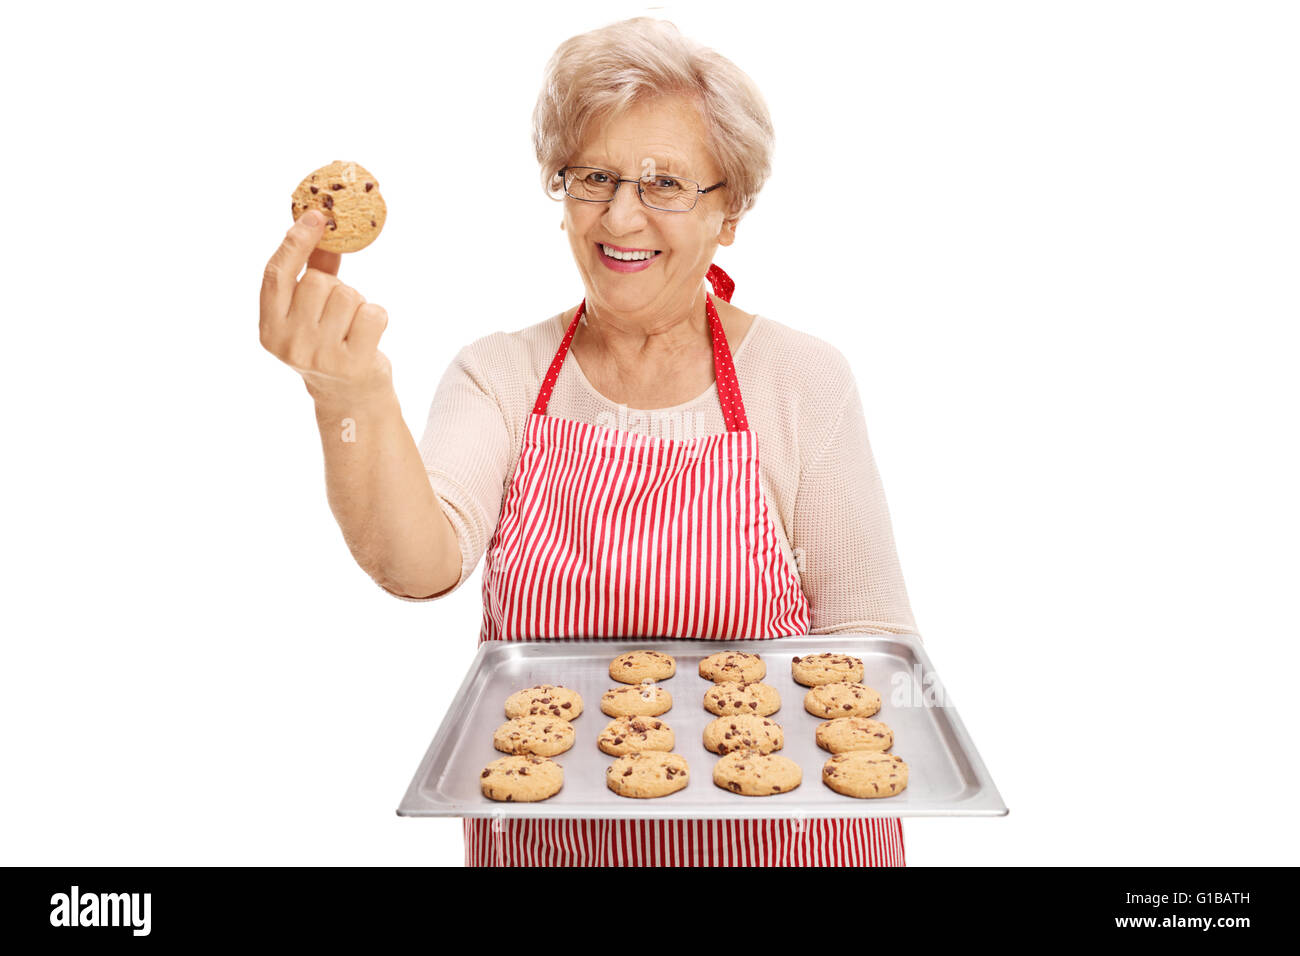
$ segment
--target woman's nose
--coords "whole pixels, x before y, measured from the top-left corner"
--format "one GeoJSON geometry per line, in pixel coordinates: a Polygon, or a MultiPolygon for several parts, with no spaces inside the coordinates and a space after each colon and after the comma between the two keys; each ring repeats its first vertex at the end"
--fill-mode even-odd
{"type": "Polygon", "coordinates": [[[636,182],[622,182],[609,204],[606,213],[607,227],[614,235],[621,235],[636,231],[644,226],[646,210],[640,199],[636,182]]]}

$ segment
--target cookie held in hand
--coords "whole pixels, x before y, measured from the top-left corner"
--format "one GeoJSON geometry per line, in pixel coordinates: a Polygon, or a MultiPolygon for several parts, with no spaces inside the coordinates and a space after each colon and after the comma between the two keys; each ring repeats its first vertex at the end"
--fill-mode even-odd
{"type": "Polygon", "coordinates": [[[326,229],[318,248],[335,253],[356,252],[373,242],[383,228],[386,218],[386,205],[380,193],[376,178],[360,165],[352,162],[335,161],[308,175],[292,193],[292,214],[295,222],[309,209],[319,209],[326,219],[326,229]]]}

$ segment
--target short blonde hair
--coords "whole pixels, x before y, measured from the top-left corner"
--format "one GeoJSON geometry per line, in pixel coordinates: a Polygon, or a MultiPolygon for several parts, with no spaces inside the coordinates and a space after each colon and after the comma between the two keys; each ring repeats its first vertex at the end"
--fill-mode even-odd
{"type": "Polygon", "coordinates": [[[553,199],[563,199],[563,182],[558,170],[571,161],[593,126],[614,118],[631,106],[663,96],[684,95],[697,102],[710,139],[706,145],[725,179],[727,216],[737,218],[750,210],[770,173],[775,134],[766,104],[754,81],[727,58],[683,36],[672,22],[639,16],[572,37],[559,46],[547,64],[543,84],[533,115],[533,141],[545,191],[553,199]]]}

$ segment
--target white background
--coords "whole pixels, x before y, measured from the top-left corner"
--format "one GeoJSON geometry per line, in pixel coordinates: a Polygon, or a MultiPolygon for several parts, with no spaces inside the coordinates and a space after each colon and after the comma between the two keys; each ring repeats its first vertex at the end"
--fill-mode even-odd
{"type": "MultiPolygon", "coordinates": [[[[1297,522],[1296,374],[1300,180],[1298,15],[1291,3],[1092,3],[689,3],[653,9],[749,71],[768,99],[778,136],[774,176],[719,263],[737,279],[736,304],[828,339],[849,357],[857,375],[915,613],[927,647],[1010,808],[1007,818],[907,821],[910,864],[1294,863],[1297,522]]],[[[340,276],[390,313],[385,339],[407,421],[418,436],[435,386],[455,350],[475,337],[532,324],[579,301],[583,290],[530,150],[530,118],[545,60],[565,37],[650,8],[634,4],[255,3],[198,8],[180,4],[15,5],[5,13],[3,174],[4,650],[0,692],[0,862],[25,864],[460,863],[458,821],[398,819],[393,813],[474,652],[480,613],[479,576],[446,600],[418,605],[386,597],[352,562],[326,504],[318,434],[302,382],[258,346],[256,306],[262,267],[289,225],[289,193],[307,172],[336,158],[360,161],[379,177],[391,213],[380,241],[344,261],[340,276]]]]}

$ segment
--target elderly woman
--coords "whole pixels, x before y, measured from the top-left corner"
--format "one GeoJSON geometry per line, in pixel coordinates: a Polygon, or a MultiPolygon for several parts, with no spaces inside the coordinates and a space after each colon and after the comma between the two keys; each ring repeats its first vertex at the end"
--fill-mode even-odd
{"type": "MultiPolygon", "coordinates": [[[[767,108],[750,78],[727,59],[686,39],[668,22],[639,17],[571,38],[552,57],[534,115],[534,141],[546,191],[564,204],[562,221],[585,295],[580,303],[520,331],[490,335],[463,348],[438,387],[419,448],[402,421],[386,358],[376,349],[387,315],[337,279],[338,256],[313,249],[323,233],[315,215],[302,215],[268,265],[262,299],[262,343],[301,373],[317,406],[331,506],[357,562],[388,592],[411,599],[439,598],[459,586],[484,556],[482,640],[533,640],[563,637],[775,638],[842,631],[915,632],[856,388],[848,364],[830,345],[730,303],[733,281],[713,261],[719,246],[730,246],[769,172],[773,135],[767,108]],[[354,419],[356,441],[337,441],[342,418],[354,419]]],[[[902,864],[902,829],[898,819],[813,820],[804,831],[787,821],[510,821],[504,834],[480,820],[466,821],[467,863],[595,863],[902,864]]]]}

